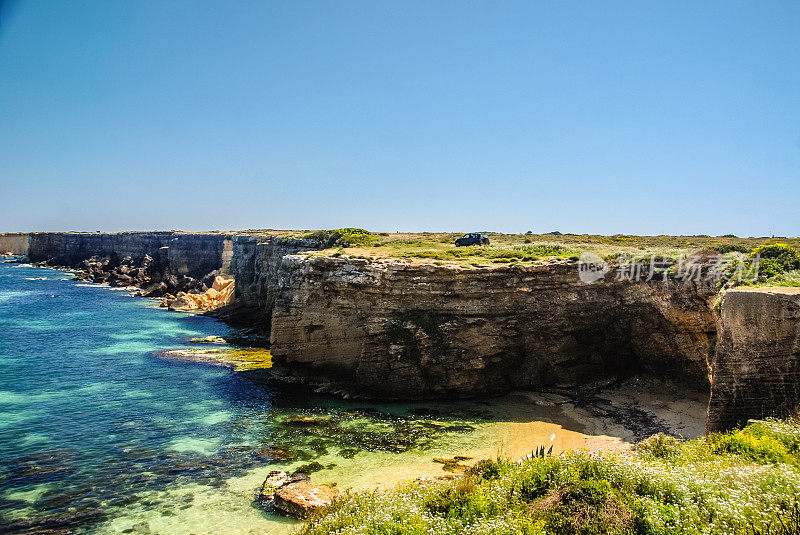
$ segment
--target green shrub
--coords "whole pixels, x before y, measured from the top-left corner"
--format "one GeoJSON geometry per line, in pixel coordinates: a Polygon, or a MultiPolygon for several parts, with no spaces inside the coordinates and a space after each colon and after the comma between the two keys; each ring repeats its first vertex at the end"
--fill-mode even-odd
{"type": "Polygon", "coordinates": [[[787,272],[800,269],[800,253],[792,247],[786,244],[780,243],[764,245],[755,248],[750,255],[750,260],[760,257],[758,280],[764,281],[772,277],[780,276],[787,272]]]}
{"type": "Polygon", "coordinates": [[[488,459],[484,459],[479,461],[473,466],[468,469],[468,474],[481,479],[490,480],[495,480],[499,478],[503,471],[501,461],[496,461],[488,459]]]}
{"type": "Polygon", "coordinates": [[[800,456],[800,417],[794,417],[783,420],[771,419],[764,420],[750,425],[745,429],[752,433],[758,433],[771,436],[780,441],[791,455],[800,456]]]}
{"type": "Polygon", "coordinates": [[[435,515],[448,518],[455,518],[469,522],[473,522],[478,518],[501,514],[501,508],[492,495],[487,493],[485,488],[476,486],[472,478],[467,476],[458,481],[454,486],[440,489],[427,498],[424,503],[424,508],[435,515]]]}
{"type": "Polygon", "coordinates": [[[535,505],[534,509],[546,522],[546,529],[551,532],[566,535],[590,535],[627,534],[632,532],[634,515],[630,509],[612,488],[607,480],[594,479],[574,481],[563,485],[552,491],[535,505]]]}
{"type": "Polygon", "coordinates": [[[529,462],[524,464],[524,470],[518,473],[513,484],[512,491],[522,502],[530,502],[544,495],[556,482],[558,478],[558,473],[559,463],[558,459],[547,458],[545,459],[539,459],[538,462],[529,462]]]}
{"type": "Polygon", "coordinates": [[[597,479],[591,479],[587,480],[581,480],[567,484],[560,489],[566,501],[578,501],[589,504],[596,505],[602,504],[611,492],[611,486],[607,480],[597,479]]]}
{"type": "Polygon", "coordinates": [[[679,440],[663,433],[659,433],[648,438],[640,443],[636,447],[636,451],[653,457],[666,459],[678,456],[681,452],[681,445],[679,440]]]}
{"type": "Polygon", "coordinates": [[[751,249],[745,245],[735,244],[718,244],[720,245],[715,245],[711,248],[717,251],[722,254],[733,252],[745,253],[749,253],[751,249]]]}
{"type": "Polygon", "coordinates": [[[353,246],[369,246],[375,244],[376,238],[370,232],[363,229],[355,228],[340,228],[342,229],[322,230],[310,232],[304,235],[303,238],[316,241],[321,247],[328,248],[338,246],[346,247],[353,246]]]}
{"type": "Polygon", "coordinates": [[[713,451],[718,454],[731,454],[740,456],[760,464],[791,462],[788,449],[781,441],[766,433],[759,427],[749,427],[742,430],[735,430],[729,433],[711,436],[709,442],[713,451]]]}

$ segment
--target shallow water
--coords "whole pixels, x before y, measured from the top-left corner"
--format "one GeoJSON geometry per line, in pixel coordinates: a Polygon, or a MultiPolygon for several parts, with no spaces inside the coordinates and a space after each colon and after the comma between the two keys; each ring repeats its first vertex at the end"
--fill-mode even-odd
{"type": "Polygon", "coordinates": [[[271,469],[293,469],[316,462],[323,468],[312,475],[315,482],[362,488],[412,477],[445,475],[441,464],[433,463],[433,457],[519,455],[553,438],[556,450],[581,444],[579,426],[552,407],[535,406],[523,397],[481,402],[409,404],[382,404],[346,401],[315,395],[300,388],[271,384],[260,374],[241,374],[224,367],[155,358],[154,351],[193,346],[189,338],[232,334],[228,327],[211,319],[159,310],[157,301],[131,297],[128,292],[69,281],[68,273],[16,264],[0,264],[0,531],[13,533],[36,528],[88,533],[287,533],[296,522],[264,511],[254,503],[255,492],[271,469]]]}

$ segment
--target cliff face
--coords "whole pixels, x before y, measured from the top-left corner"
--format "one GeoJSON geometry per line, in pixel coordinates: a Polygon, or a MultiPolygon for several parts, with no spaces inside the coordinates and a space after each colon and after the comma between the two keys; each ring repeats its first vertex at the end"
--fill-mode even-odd
{"type": "Polygon", "coordinates": [[[800,289],[792,288],[730,290],[724,295],[721,306],[719,337],[712,365],[712,389],[707,426],[709,431],[719,431],[745,424],[749,418],[785,417],[795,414],[800,410],[800,289]]]}
{"type": "Polygon", "coordinates": [[[231,258],[229,270],[235,279],[235,303],[230,310],[222,312],[221,317],[234,316],[265,333],[269,333],[272,313],[275,301],[275,294],[281,263],[284,256],[318,248],[316,241],[256,236],[234,236],[232,241],[231,258]]]}
{"type": "MultiPolygon", "coordinates": [[[[718,293],[711,283],[686,283],[674,280],[645,282],[618,281],[610,274],[594,284],[581,283],[576,263],[567,261],[531,266],[502,266],[471,268],[396,260],[375,261],[295,254],[317,248],[314,241],[248,235],[150,232],[110,234],[70,233],[31,233],[26,253],[30,261],[75,268],[86,280],[144,287],[143,295],[210,291],[217,276],[236,280],[233,304],[216,311],[218,316],[270,334],[276,373],[304,380],[318,379],[359,395],[404,399],[483,396],[559,383],[577,384],[644,373],[707,389],[711,372],[708,430],[726,429],[764,416],[788,416],[800,408],[800,290],[731,290],[724,297],[719,318],[710,305],[718,293]]],[[[21,251],[25,239],[22,235],[0,236],[0,250],[21,251]]]]}
{"type": "Polygon", "coordinates": [[[7,234],[0,234],[0,255],[7,253],[10,253],[14,255],[23,255],[27,254],[28,246],[28,234],[16,233],[9,233],[7,234]]]}
{"type": "Polygon", "coordinates": [[[32,262],[45,262],[49,264],[78,268],[83,261],[93,257],[102,258],[113,258],[117,260],[131,259],[134,265],[141,263],[145,256],[149,256],[158,264],[174,275],[201,278],[216,270],[226,271],[230,262],[231,236],[224,234],[196,234],[169,232],[127,232],[114,234],[90,233],[31,233],[27,257],[32,262]],[[225,257],[226,249],[230,253],[225,257]]]}
{"type": "Polygon", "coordinates": [[[215,233],[199,234],[176,232],[127,232],[113,234],[91,233],[32,233],[27,254],[29,261],[81,270],[79,275],[82,279],[118,285],[137,285],[145,288],[145,295],[156,296],[181,292],[201,292],[213,289],[214,277],[220,275],[235,280],[235,304],[219,314],[223,319],[238,315],[258,329],[268,333],[279,269],[283,255],[317,248],[317,242],[282,238],[215,233]]]}
{"type": "Polygon", "coordinates": [[[276,370],[287,375],[316,376],[337,380],[345,390],[394,398],[458,397],[497,394],[516,388],[532,388],[559,382],[581,382],[642,372],[704,386],[708,384],[707,356],[716,333],[710,300],[716,293],[713,287],[671,282],[636,283],[608,280],[586,285],[579,280],[577,264],[569,262],[527,267],[466,268],[391,261],[380,262],[324,257],[287,256],[281,265],[271,332],[272,351],[276,370]]]}

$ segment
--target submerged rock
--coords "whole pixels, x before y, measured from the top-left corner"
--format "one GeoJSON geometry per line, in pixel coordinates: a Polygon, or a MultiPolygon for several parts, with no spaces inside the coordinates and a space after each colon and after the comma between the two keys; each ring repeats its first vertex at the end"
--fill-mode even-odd
{"type": "Polygon", "coordinates": [[[272,364],[269,350],[258,348],[239,348],[222,347],[218,348],[205,348],[175,349],[153,352],[155,357],[160,359],[193,362],[228,367],[239,371],[270,368],[272,364]]]}
{"type": "Polygon", "coordinates": [[[359,449],[355,448],[344,448],[339,451],[339,455],[344,458],[346,459],[350,459],[356,456],[360,451],[359,449]]]}
{"type": "Polygon", "coordinates": [[[289,417],[284,421],[288,424],[301,427],[308,427],[327,426],[331,424],[331,420],[329,418],[321,417],[315,417],[298,415],[289,417]]]}
{"type": "Polygon", "coordinates": [[[227,343],[226,339],[219,336],[215,336],[211,336],[191,338],[189,341],[192,343],[207,344],[223,344],[227,343]]]}
{"type": "Polygon", "coordinates": [[[311,462],[300,466],[297,470],[299,473],[310,474],[320,471],[325,469],[325,466],[320,463],[316,461],[311,462]]]}
{"type": "Polygon", "coordinates": [[[442,464],[443,465],[442,469],[447,472],[465,471],[468,467],[460,463],[460,461],[470,459],[470,457],[460,456],[452,458],[434,458],[433,462],[442,464]]]}
{"type": "Polygon", "coordinates": [[[42,465],[32,461],[20,462],[13,468],[10,479],[15,482],[21,482],[30,483],[44,479],[48,480],[53,479],[58,479],[66,473],[70,471],[69,467],[58,465],[42,465]]]}
{"type": "Polygon", "coordinates": [[[258,450],[256,454],[258,459],[270,461],[275,461],[284,462],[296,460],[299,456],[292,449],[284,447],[274,447],[270,448],[265,448],[258,450]]]}

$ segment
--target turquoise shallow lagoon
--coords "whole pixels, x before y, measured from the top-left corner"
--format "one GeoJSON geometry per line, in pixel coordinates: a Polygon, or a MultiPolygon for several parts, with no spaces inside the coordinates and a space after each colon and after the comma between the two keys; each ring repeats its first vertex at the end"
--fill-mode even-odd
{"type": "MultiPolygon", "coordinates": [[[[189,338],[232,334],[228,327],[209,318],[169,312],[158,307],[158,301],[131,297],[130,292],[72,282],[66,272],[16,264],[0,264],[0,533],[287,533],[296,522],[263,510],[254,501],[256,491],[270,469],[291,469],[317,462],[314,481],[362,488],[421,475],[443,475],[442,468],[432,458],[467,453],[491,455],[513,448],[516,439],[528,442],[560,430],[559,425],[541,422],[554,414],[509,414],[510,402],[493,402],[386,405],[335,399],[270,382],[263,371],[237,373],[226,367],[158,359],[153,353],[167,348],[196,347],[189,338]]],[[[561,440],[574,441],[580,434],[564,431],[561,440]]]]}

